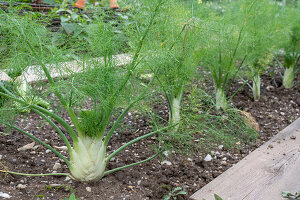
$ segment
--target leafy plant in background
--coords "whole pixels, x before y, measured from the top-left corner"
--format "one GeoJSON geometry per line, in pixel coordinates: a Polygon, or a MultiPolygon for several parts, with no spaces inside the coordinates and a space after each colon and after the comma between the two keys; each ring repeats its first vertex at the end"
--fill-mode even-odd
{"type": "Polygon", "coordinates": [[[151,33],[152,38],[149,38],[149,48],[145,53],[148,58],[145,64],[147,69],[153,73],[157,71],[157,83],[163,92],[167,100],[169,109],[169,124],[171,125],[178,124],[175,129],[178,129],[180,120],[180,113],[182,97],[186,86],[193,76],[196,66],[196,64],[193,50],[194,50],[196,42],[195,39],[195,32],[192,27],[193,21],[189,20],[188,11],[183,8],[177,2],[171,2],[173,3],[164,6],[162,14],[157,18],[155,27],[151,33]]]}
{"type": "MultiPolygon", "coordinates": [[[[2,59],[1,68],[4,69],[10,78],[14,89],[24,100],[29,102],[31,101],[46,108],[49,108],[49,103],[32,93],[31,94],[30,86],[27,82],[23,75],[26,70],[27,66],[37,63],[31,58],[30,52],[37,49],[39,41],[35,41],[31,38],[28,38],[32,44],[32,49],[26,45],[23,45],[23,41],[18,32],[17,27],[24,23],[23,27],[23,31],[26,33],[31,32],[35,29],[39,29],[41,25],[33,23],[29,24],[25,22],[30,20],[30,16],[17,17],[12,20],[8,15],[0,11],[0,35],[3,37],[0,37],[0,54],[2,55],[2,59]]],[[[22,108],[18,102],[15,102],[15,106],[23,112],[29,112],[29,108],[22,108]]],[[[46,34],[45,30],[41,29],[41,34],[46,34]]],[[[48,51],[47,47],[44,51],[48,51]]],[[[14,11],[9,10],[10,13],[14,11]]]]}
{"type": "MultiPolygon", "coordinates": [[[[41,27],[24,32],[24,27],[33,22],[29,21],[25,21],[16,28],[16,32],[22,40],[29,48],[31,57],[40,65],[38,70],[43,72],[49,82],[51,91],[54,93],[70,118],[73,125],[74,129],[63,119],[59,115],[31,102],[27,102],[17,94],[10,91],[1,84],[0,88],[6,92],[0,92],[0,96],[8,98],[29,108],[40,116],[52,126],[60,136],[66,145],[70,156],[69,160],[52,147],[39,139],[34,135],[27,132],[19,128],[12,123],[8,123],[5,119],[1,118],[1,123],[26,135],[50,150],[67,164],[71,172],[71,175],[66,173],[46,174],[25,174],[3,170],[0,171],[21,175],[36,176],[59,175],[67,175],[74,179],[82,181],[97,181],[107,174],[139,164],[147,161],[155,157],[158,153],[151,157],[144,160],[111,170],[105,171],[106,165],[110,160],[113,157],[128,146],[140,140],[168,129],[168,127],[155,131],[139,137],[125,144],[106,157],[106,148],[114,132],[123,118],[130,109],[145,96],[149,85],[145,87],[139,95],[135,97],[118,117],[106,134],[105,134],[115,107],[119,103],[126,86],[137,66],[137,61],[144,41],[147,36],[150,29],[163,1],[159,0],[155,8],[152,12],[150,20],[148,25],[143,33],[133,56],[132,62],[122,70],[117,68],[112,59],[109,43],[103,46],[105,55],[107,62],[103,62],[94,59],[84,62],[84,66],[81,72],[77,74],[71,74],[70,79],[64,80],[62,76],[59,83],[54,81],[51,75],[51,70],[65,70],[56,64],[60,61],[57,56],[57,49],[51,45],[47,39],[47,34],[41,35],[43,31],[41,27]],[[54,120],[59,123],[66,131],[70,136],[73,146],[64,133],[53,121],[54,120]],[[91,105],[87,110],[84,105],[91,105]],[[47,62],[49,58],[52,62],[47,62]],[[51,65],[46,65],[46,63],[51,63],[51,65]],[[35,49],[36,44],[38,48],[35,49]],[[49,49],[52,51],[45,51],[49,49]]],[[[11,110],[7,109],[0,109],[2,117],[11,110]]],[[[15,20],[15,16],[2,15],[7,16],[12,24],[15,20]]]]}
{"type": "Polygon", "coordinates": [[[60,15],[61,25],[63,29],[68,35],[72,35],[77,36],[83,33],[84,29],[84,24],[85,24],[92,21],[91,20],[86,14],[80,14],[79,15],[78,10],[71,10],[65,7],[58,9],[55,13],[60,15]]]}
{"type": "MultiPolygon", "coordinates": [[[[199,24],[201,24],[201,31],[198,37],[199,41],[198,54],[201,66],[203,67],[207,67],[213,80],[215,89],[215,96],[216,100],[215,103],[217,109],[223,108],[224,109],[228,106],[226,96],[228,91],[231,84],[238,72],[245,58],[246,57],[240,54],[240,49],[243,43],[244,39],[244,29],[247,17],[243,18],[244,22],[240,24],[231,24],[232,19],[229,16],[233,13],[226,13],[223,15],[218,15],[215,13],[211,13],[208,17],[200,21],[199,24]]],[[[248,9],[252,8],[247,7],[248,9]]]]}
{"type": "Polygon", "coordinates": [[[275,4],[268,0],[256,1],[258,0],[245,1],[247,5],[251,3],[253,7],[249,13],[249,16],[247,24],[245,28],[246,36],[245,49],[245,53],[247,57],[246,63],[249,76],[249,79],[252,80],[252,84],[251,88],[253,93],[254,100],[257,101],[260,99],[260,90],[261,82],[260,77],[263,72],[265,72],[273,58],[275,50],[278,49],[278,45],[280,41],[281,34],[284,34],[281,29],[282,28],[280,22],[279,18],[280,8],[275,4]]]}
{"type": "Polygon", "coordinates": [[[73,55],[79,56],[86,51],[87,47],[86,42],[87,37],[87,33],[86,28],[91,21],[92,21],[86,14],[80,13],[78,9],[71,9],[65,6],[66,7],[62,7],[58,9],[55,8],[51,13],[47,13],[53,18],[59,18],[61,27],[58,31],[53,33],[52,39],[54,44],[60,48],[66,48],[72,51],[73,55]]]}
{"type": "Polygon", "coordinates": [[[284,21],[290,29],[291,29],[287,39],[283,37],[283,40],[286,41],[283,45],[284,53],[283,57],[284,57],[283,61],[284,63],[282,65],[277,58],[278,63],[284,70],[283,82],[283,86],[287,89],[291,89],[294,85],[294,79],[295,75],[299,72],[300,68],[298,64],[300,57],[300,10],[295,8],[290,8],[286,7],[287,17],[288,18],[284,18],[284,21]]]}
{"type": "MultiPolygon", "coordinates": [[[[184,191],[183,191],[182,187],[177,187],[175,188],[168,193],[169,194],[164,195],[163,199],[166,200],[176,200],[178,195],[184,195],[188,194],[184,191]]],[[[170,187],[168,186],[164,186],[167,187],[170,191],[170,187]]]]}

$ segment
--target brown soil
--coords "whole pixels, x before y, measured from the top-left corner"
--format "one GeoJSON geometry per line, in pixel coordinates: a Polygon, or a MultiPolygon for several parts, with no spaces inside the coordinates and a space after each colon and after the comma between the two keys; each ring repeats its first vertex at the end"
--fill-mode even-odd
{"type": "MultiPolygon", "coordinates": [[[[235,106],[248,112],[256,119],[260,128],[260,136],[258,142],[254,145],[250,145],[240,150],[234,149],[230,150],[222,149],[215,149],[220,153],[210,162],[203,161],[208,152],[199,151],[187,156],[174,152],[166,158],[172,165],[163,164],[159,157],[141,165],[111,174],[103,178],[99,183],[82,183],[61,177],[27,177],[0,173],[0,192],[9,194],[12,199],[24,200],[35,199],[47,199],[58,200],[68,196],[73,192],[81,199],[96,200],[116,199],[136,200],[151,199],[163,199],[163,195],[169,193],[167,186],[171,188],[182,187],[188,194],[179,196],[178,199],[185,199],[244,157],[253,150],[298,118],[300,114],[300,83],[291,90],[285,90],[277,79],[277,83],[265,74],[262,78],[262,97],[260,102],[253,102],[250,89],[246,86],[238,92],[232,101],[235,106]],[[21,189],[19,183],[26,187],[21,189]]],[[[68,173],[68,169],[64,162],[40,145],[36,144],[37,148],[24,151],[16,151],[20,147],[32,142],[32,140],[18,132],[12,130],[12,134],[6,136],[0,135],[0,154],[2,158],[0,162],[1,166],[12,171],[27,173],[51,173],[56,162],[60,163],[62,167],[55,171],[68,173]]],[[[126,127],[119,131],[112,139],[108,148],[108,153],[119,147],[125,142],[149,132],[149,119],[137,113],[133,112],[125,117],[126,127]]],[[[157,144],[157,140],[153,137],[135,144],[116,156],[106,168],[111,169],[144,159],[154,154],[152,145],[157,144]]],[[[53,146],[63,146],[63,143],[49,124],[41,122],[40,117],[33,113],[23,118],[19,118],[17,124],[53,146]]],[[[167,116],[167,108],[161,108],[163,115],[167,116]]],[[[233,88],[238,88],[242,83],[235,83],[233,88]]],[[[64,155],[67,153],[61,150],[64,155]]],[[[0,128],[0,132],[5,130],[0,128]]]]}

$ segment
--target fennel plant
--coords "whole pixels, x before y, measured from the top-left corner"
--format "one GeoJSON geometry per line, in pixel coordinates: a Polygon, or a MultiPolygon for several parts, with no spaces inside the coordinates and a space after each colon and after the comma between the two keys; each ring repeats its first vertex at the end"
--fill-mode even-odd
{"type": "MultiPolygon", "coordinates": [[[[19,25],[23,23],[23,31],[26,33],[30,33],[32,29],[38,29],[40,25],[32,23],[26,23],[26,21],[31,20],[27,14],[23,17],[17,17],[13,19],[8,16],[10,15],[2,14],[0,16],[0,35],[3,37],[0,37],[0,55],[2,56],[2,60],[0,62],[0,69],[4,70],[10,78],[16,92],[27,101],[34,101],[36,104],[49,109],[49,103],[42,98],[37,96],[31,92],[30,88],[31,88],[27,81],[23,75],[29,65],[35,64],[35,62],[30,54],[31,50],[29,46],[23,44],[23,41],[19,34],[17,30],[19,25]]],[[[31,110],[27,108],[22,108],[18,102],[15,102],[15,106],[22,112],[28,112],[31,110]]],[[[34,38],[29,38],[30,42],[32,43],[33,49],[39,48],[38,41],[34,41],[34,38]]],[[[41,29],[39,34],[46,34],[46,30],[41,29]]],[[[9,14],[10,13],[14,12],[14,10],[9,10],[9,14]]]]}
{"type": "Polygon", "coordinates": [[[249,19],[247,24],[245,28],[246,35],[245,50],[245,54],[247,54],[247,58],[246,62],[248,75],[250,80],[252,80],[252,86],[249,86],[252,90],[254,100],[257,101],[260,99],[261,88],[261,82],[260,77],[263,72],[265,72],[273,58],[274,53],[278,46],[280,42],[280,38],[281,34],[284,34],[282,30],[282,26],[280,18],[280,14],[282,14],[282,11],[280,7],[268,0],[259,1],[255,0],[252,9],[249,13],[249,19]]]}
{"type": "Polygon", "coordinates": [[[110,160],[113,157],[128,146],[142,139],[164,131],[170,127],[160,129],[136,138],[120,147],[108,156],[106,156],[106,148],[119,123],[130,109],[145,96],[148,88],[152,81],[144,87],[141,93],[132,99],[128,105],[111,125],[111,117],[121,99],[126,97],[124,91],[132,77],[138,63],[139,56],[141,49],[156,16],[160,11],[162,0],[159,0],[154,10],[152,10],[148,25],[143,32],[133,56],[131,63],[123,68],[117,68],[113,61],[111,44],[114,36],[108,23],[101,26],[101,36],[106,38],[107,43],[100,45],[91,39],[89,42],[96,45],[94,50],[102,54],[105,62],[102,62],[96,59],[89,59],[82,62],[82,68],[79,73],[74,73],[68,69],[70,72],[70,79],[65,79],[62,77],[55,81],[51,75],[52,70],[66,70],[59,65],[59,56],[61,52],[56,47],[52,45],[47,34],[44,34],[45,28],[40,26],[25,32],[24,27],[28,24],[34,24],[34,22],[28,20],[19,25],[18,16],[2,13],[0,17],[7,17],[10,23],[18,23],[15,30],[22,41],[28,46],[31,59],[37,63],[36,70],[43,72],[47,79],[50,85],[50,91],[54,93],[71,120],[70,124],[54,112],[40,106],[31,101],[27,101],[18,94],[6,88],[4,84],[0,84],[0,96],[19,103],[23,106],[29,108],[40,116],[51,125],[60,136],[66,145],[70,156],[69,160],[52,147],[39,139],[34,135],[25,131],[18,127],[12,122],[8,122],[3,116],[12,111],[11,107],[5,107],[5,109],[1,109],[1,123],[9,128],[14,129],[26,135],[50,150],[67,164],[71,174],[60,173],[54,174],[25,174],[8,171],[1,171],[16,174],[32,176],[59,175],[67,175],[74,179],[81,181],[96,181],[100,179],[105,175],[132,166],[145,162],[155,157],[158,153],[151,157],[144,160],[111,170],[105,171],[106,165],[110,160]],[[69,141],[63,130],[69,134],[71,141],[69,141]],[[86,105],[90,106],[86,110],[86,105]],[[51,63],[49,66],[45,63],[51,63]],[[55,124],[57,122],[59,126],[55,124]]]}
{"type": "Polygon", "coordinates": [[[291,30],[288,38],[283,46],[284,52],[284,60],[283,69],[284,67],[283,86],[287,89],[291,89],[294,85],[294,79],[295,75],[300,69],[299,65],[298,64],[300,57],[300,16],[299,7],[298,9],[292,8],[287,8],[286,12],[288,12],[288,16],[286,20],[288,21],[291,28],[290,27],[291,30]]]}
{"type": "Polygon", "coordinates": [[[181,103],[185,88],[187,84],[193,76],[196,67],[196,63],[194,57],[194,50],[196,42],[195,39],[195,31],[192,26],[193,22],[190,18],[190,13],[184,8],[182,4],[173,1],[167,5],[164,5],[162,14],[157,17],[156,21],[151,33],[151,37],[148,38],[148,45],[145,54],[148,54],[145,65],[146,65],[145,70],[151,71],[152,73],[157,72],[156,81],[157,79],[157,84],[163,92],[168,103],[169,113],[169,124],[172,125],[178,124],[173,130],[177,130],[179,126],[181,103]]]}
{"type": "Polygon", "coordinates": [[[221,15],[215,13],[211,13],[207,18],[200,20],[201,27],[201,31],[198,37],[199,41],[199,46],[197,50],[201,65],[209,70],[211,76],[213,80],[215,89],[215,104],[217,109],[225,109],[228,105],[226,97],[228,91],[231,84],[238,72],[246,56],[241,55],[240,50],[242,45],[244,41],[244,29],[247,18],[247,16],[243,18],[243,22],[239,24],[235,24],[231,23],[231,15],[230,10],[221,15]]]}

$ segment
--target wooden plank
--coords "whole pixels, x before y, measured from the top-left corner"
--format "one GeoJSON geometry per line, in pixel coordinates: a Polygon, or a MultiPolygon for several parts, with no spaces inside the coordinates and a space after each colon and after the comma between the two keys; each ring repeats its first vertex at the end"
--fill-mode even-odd
{"type": "Polygon", "coordinates": [[[279,133],[270,140],[247,156],[235,165],[195,193],[190,198],[194,200],[214,200],[214,194],[217,194],[225,200],[278,200],[282,199],[281,195],[281,191],[300,192],[300,118],[279,133]]]}
{"type": "MultiPolygon", "coordinates": [[[[63,62],[56,65],[52,65],[50,64],[46,65],[51,74],[53,78],[61,76],[68,76],[72,73],[76,73],[81,71],[82,70],[84,65],[82,62],[78,61],[72,61],[70,62],[63,62]]],[[[29,66],[25,71],[22,76],[18,77],[21,81],[25,79],[29,82],[32,82],[41,80],[45,80],[46,78],[40,66],[29,66]]],[[[133,57],[128,54],[119,54],[119,55],[112,56],[114,60],[116,65],[119,66],[129,64],[133,57]]],[[[10,79],[8,75],[3,71],[0,71],[0,81],[9,81],[10,79]]],[[[93,61],[103,62],[103,58],[95,58],[91,60],[88,61],[93,61]]]]}

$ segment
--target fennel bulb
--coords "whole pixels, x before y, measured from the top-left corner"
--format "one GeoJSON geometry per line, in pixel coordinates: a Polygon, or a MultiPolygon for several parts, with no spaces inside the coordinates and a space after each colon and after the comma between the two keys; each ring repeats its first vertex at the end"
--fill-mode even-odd
{"type": "Polygon", "coordinates": [[[98,138],[91,138],[86,136],[82,138],[78,137],[78,142],[74,143],[74,147],[70,153],[70,160],[71,164],[70,169],[72,176],[76,179],[82,181],[95,181],[99,180],[103,177],[106,165],[105,157],[106,149],[103,140],[98,138]]]}
{"type": "Polygon", "coordinates": [[[175,126],[175,130],[177,130],[179,128],[180,116],[181,101],[183,92],[183,89],[182,86],[178,94],[173,96],[173,98],[169,100],[169,110],[170,108],[169,115],[169,124],[172,125],[178,124],[175,126]]]}
{"type": "Polygon", "coordinates": [[[290,68],[285,68],[283,79],[283,84],[286,89],[289,89],[293,87],[294,85],[294,67],[288,67],[290,68]]]}
{"type": "Polygon", "coordinates": [[[227,106],[227,102],[226,97],[224,92],[225,91],[220,88],[217,88],[216,93],[216,108],[218,109],[223,108],[224,110],[227,106]]]}
{"type": "Polygon", "coordinates": [[[260,76],[261,75],[257,74],[253,77],[253,84],[252,89],[254,100],[257,101],[260,99],[260,87],[261,83],[260,76]]]}

